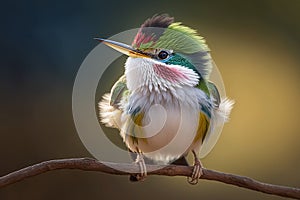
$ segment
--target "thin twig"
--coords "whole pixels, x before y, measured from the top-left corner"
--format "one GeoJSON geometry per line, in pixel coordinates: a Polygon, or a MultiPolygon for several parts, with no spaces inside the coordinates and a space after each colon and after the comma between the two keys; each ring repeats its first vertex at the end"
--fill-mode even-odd
{"type": "MultiPolygon", "coordinates": [[[[6,175],[0,177],[0,188],[23,180],[27,178],[35,176],[49,171],[63,169],[76,169],[88,171],[98,171],[110,174],[120,175],[124,175],[133,174],[138,170],[138,166],[133,164],[125,164],[102,162],[89,158],[72,158],[70,159],[62,159],[45,161],[19,170],[6,175]]],[[[255,180],[247,177],[230,174],[207,169],[203,169],[203,174],[201,177],[201,179],[213,180],[245,188],[279,196],[300,199],[300,188],[295,188],[264,183],[255,180]]],[[[173,165],[166,166],[150,165],[146,165],[149,172],[148,175],[182,176],[191,176],[193,167],[173,165]]]]}

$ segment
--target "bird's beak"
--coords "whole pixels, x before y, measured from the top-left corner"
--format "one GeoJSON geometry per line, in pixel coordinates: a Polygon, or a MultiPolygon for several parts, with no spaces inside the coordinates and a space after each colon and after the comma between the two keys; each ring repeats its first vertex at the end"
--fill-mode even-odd
{"type": "Polygon", "coordinates": [[[95,39],[114,49],[122,53],[131,57],[140,58],[150,58],[151,56],[151,55],[139,50],[132,47],[126,44],[110,40],[106,39],[97,38],[93,38],[95,39]]]}

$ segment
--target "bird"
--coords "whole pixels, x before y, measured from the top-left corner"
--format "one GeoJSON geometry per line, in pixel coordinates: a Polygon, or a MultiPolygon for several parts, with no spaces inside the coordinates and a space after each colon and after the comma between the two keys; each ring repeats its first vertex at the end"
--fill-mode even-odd
{"type": "Polygon", "coordinates": [[[128,56],[125,65],[125,72],[112,87],[110,92],[103,95],[99,103],[99,113],[101,122],[108,127],[117,128],[125,144],[130,151],[136,154],[136,161],[141,171],[135,176],[136,180],[144,180],[147,174],[145,158],[157,164],[186,163],[185,157],[191,152],[194,158],[193,171],[187,182],[191,184],[196,184],[203,173],[203,166],[199,157],[202,146],[208,143],[216,131],[216,127],[221,126],[228,120],[234,101],[226,97],[221,98],[217,86],[209,80],[214,63],[205,40],[196,30],[177,22],[167,14],[156,14],[145,21],[138,30],[136,35],[131,45],[112,40],[99,38],[95,39],[112,48],[128,56]]]}

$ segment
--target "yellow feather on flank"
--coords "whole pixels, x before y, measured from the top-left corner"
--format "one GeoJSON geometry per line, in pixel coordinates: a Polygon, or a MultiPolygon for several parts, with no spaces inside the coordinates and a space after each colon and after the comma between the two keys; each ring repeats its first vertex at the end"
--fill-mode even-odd
{"type": "Polygon", "coordinates": [[[133,119],[134,123],[138,126],[142,126],[143,125],[142,122],[144,115],[145,114],[141,112],[137,114],[136,114],[134,118],[133,119]]]}
{"type": "Polygon", "coordinates": [[[207,133],[209,126],[209,121],[207,117],[204,113],[200,112],[199,117],[198,127],[196,135],[193,141],[193,145],[194,144],[198,142],[199,142],[200,139],[202,143],[207,133]]]}
{"type": "Polygon", "coordinates": [[[129,135],[128,135],[131,140],[132,143],[134,144],[134,143],[138,144],[138,140],[139,141],[143,140],[143,142],[147,143],[147,138],[143,138],[139,137],[143,134],[143,130],[142,126],[145,124],[143,124],[144,114],[145,113],[141,112],[137,114],[136,114],[130,118],[128,118],[127,123],[128,123],[127,128],[127,132],[128,130],[129,135]],[[135,137],[136,136],[138,137],[135,137]]]}

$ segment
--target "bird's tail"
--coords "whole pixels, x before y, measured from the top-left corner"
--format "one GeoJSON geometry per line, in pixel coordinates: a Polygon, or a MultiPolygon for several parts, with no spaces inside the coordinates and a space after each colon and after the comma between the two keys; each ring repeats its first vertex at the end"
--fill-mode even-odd
{"type": "Polygon", "coordinates": [[[118,128],[120,128],[120,120],[122,112],[122,111],[110,105],[111,96],[108,92],[107,94],[104,94],[102,99],[98,104],[99,109],[100,119],[102,123],[109,127],[118,128]]]}
{"type": "Polygon", "coordinates": [[[235,103],[234,100],[231,100],[227,98],[223,98],[220,103],[218,108],[215,110],[214,115],[215,113],[216,122],[215,122],[216,124],[228,122],[229,118],[229,116],[233,107],[234,103],[235,103]]]}

